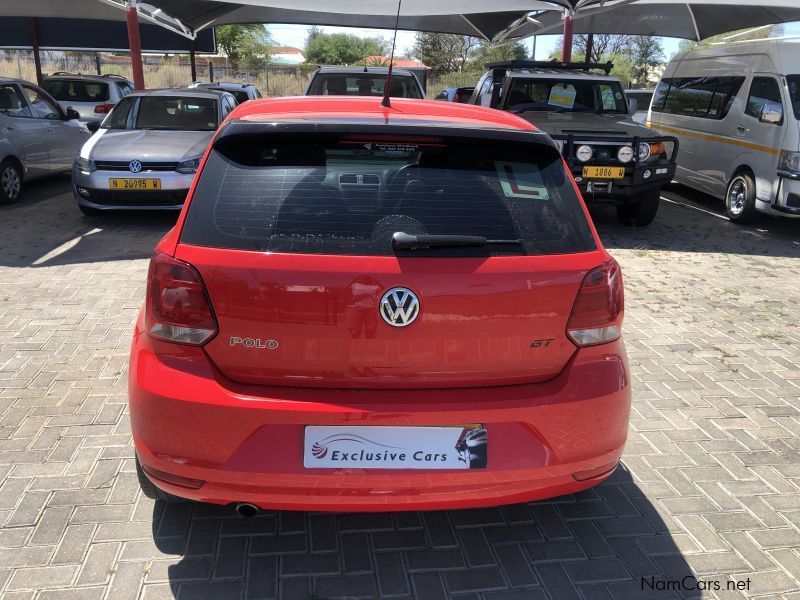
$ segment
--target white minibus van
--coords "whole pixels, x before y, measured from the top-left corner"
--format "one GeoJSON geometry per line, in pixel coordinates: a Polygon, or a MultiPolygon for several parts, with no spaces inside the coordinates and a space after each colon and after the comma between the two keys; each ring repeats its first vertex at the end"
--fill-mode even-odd
{"type": "Polygon", "coordinates": [[[660,132],[675,135],[681,143],[675,179],[682,184],[725,199],[727,213],[731,220],[740,223],[754,220],[758,213],[800,217],[800,41],[775,39],[723,45],[693,50],[677,55],[666,68],[653,96],[646,124],[660,132]]]}

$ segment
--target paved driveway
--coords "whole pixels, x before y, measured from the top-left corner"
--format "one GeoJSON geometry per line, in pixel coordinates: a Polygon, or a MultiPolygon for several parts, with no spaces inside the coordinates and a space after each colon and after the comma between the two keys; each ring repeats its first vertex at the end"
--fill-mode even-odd
{"type": "Polygon", "coordinates": [[[446,512],[346,515],[267,512],[252,520],[238,519],[229,508],[154,503],[138,494],[125,393],[127,353],[132,322],[143,295],[148,255],[175,217],[143,214],[84,219],[73,205],[65,179],[31,185],[20,205],[0,208],[0,593],[5,598],[272,598],[393,597],[487,599],[651,598],[698,597],[700,592],[683,590],[681,583],[711,588],[703,597],[800,597],[800,222],[768,220],[753,228],[736,227],[718,215],[719,204],[679,189],[670,191],[655,225],[639,231],[618,226],[610,212],[597,215],[601,235],[624,268],[627,296],[626,335],[634,381],[634,409],[624,465],[608,483],[577,496],[500,508],[446,512]],[[729,580],[745,591],[725,592],[729,580]]]}

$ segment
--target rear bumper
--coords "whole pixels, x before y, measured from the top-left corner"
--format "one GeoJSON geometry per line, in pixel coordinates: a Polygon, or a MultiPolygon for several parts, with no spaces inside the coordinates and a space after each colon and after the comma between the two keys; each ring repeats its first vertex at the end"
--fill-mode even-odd
{"type": "Polygon", "coordinates": [[[563,495],[591,487],[609,476],[620,457],[626,439],[630,407],[630,390],[626,355],[621,341],[578,351],[561,374],[549,382],[531,385],[437,390],[349,390],[248,386],[229,381],[216,370],[201,349],[161,344],[140,333],[137,327],[132,347],[129,387],[131,421],[137,454],[144,468],[204,482],[196,490],[152,478],[157,486],[174,495],[212,503],[250,502],[265,508],[297,510],[374,511],[462,508],[513,503],[563,495]],[[303,438],[305,425],[382,425],[405,426],[454,425],[469,423],[483,423],[488,433],[488,466],[484,469],[459,470],[311,469],[303,468],[303,438]]]}

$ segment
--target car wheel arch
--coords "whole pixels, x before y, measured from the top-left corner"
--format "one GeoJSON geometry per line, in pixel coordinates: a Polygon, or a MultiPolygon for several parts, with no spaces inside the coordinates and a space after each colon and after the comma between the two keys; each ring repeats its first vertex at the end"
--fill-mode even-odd
{"type": "Polygon", "coordinates": [[[726,193],[734,179],[739,175],[743,173],[749,175],[753,180],[756,186],[756,196],[757,198],[758,186],[758,178],[756,177],[754,169],[745,162],[740,163],[733,163],[738,165],[731,171],[726,183],[726,193]]]}

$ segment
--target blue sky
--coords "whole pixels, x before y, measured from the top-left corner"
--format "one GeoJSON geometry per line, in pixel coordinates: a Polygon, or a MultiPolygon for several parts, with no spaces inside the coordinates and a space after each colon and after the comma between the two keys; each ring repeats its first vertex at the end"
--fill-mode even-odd
{"type": "MultiPolygon", "coordinates": [[[[268,29],[277,44],[304,48],[308,27],[301,25],[269,25],[268,29]]],[[[361,37],[383,36],[390,41],[393,33],[391,30],[353,28],[339,27],[322,27],[326,33],[342,32],[347,33],[353,33],[361,37]]],[[[546,59],[555,47],[560,35],[544,35],[538,37],[536,48],[536,58],[540,60],[546,59]]],[[[415,32],[399,31],[397,41],[397,55],[407,55],[414,44],[415,32]]],[[[681,40],[674,38],[662,38],[665,54],[667,59],[671,58],[677,51],[681,40]]],[[[800,22],[785,25],[785,35],[795,35],[800,36],[800,22]]],[[[530,50],[532,43],[532,38],[527,38],[524,42],[530,50]]]]}

